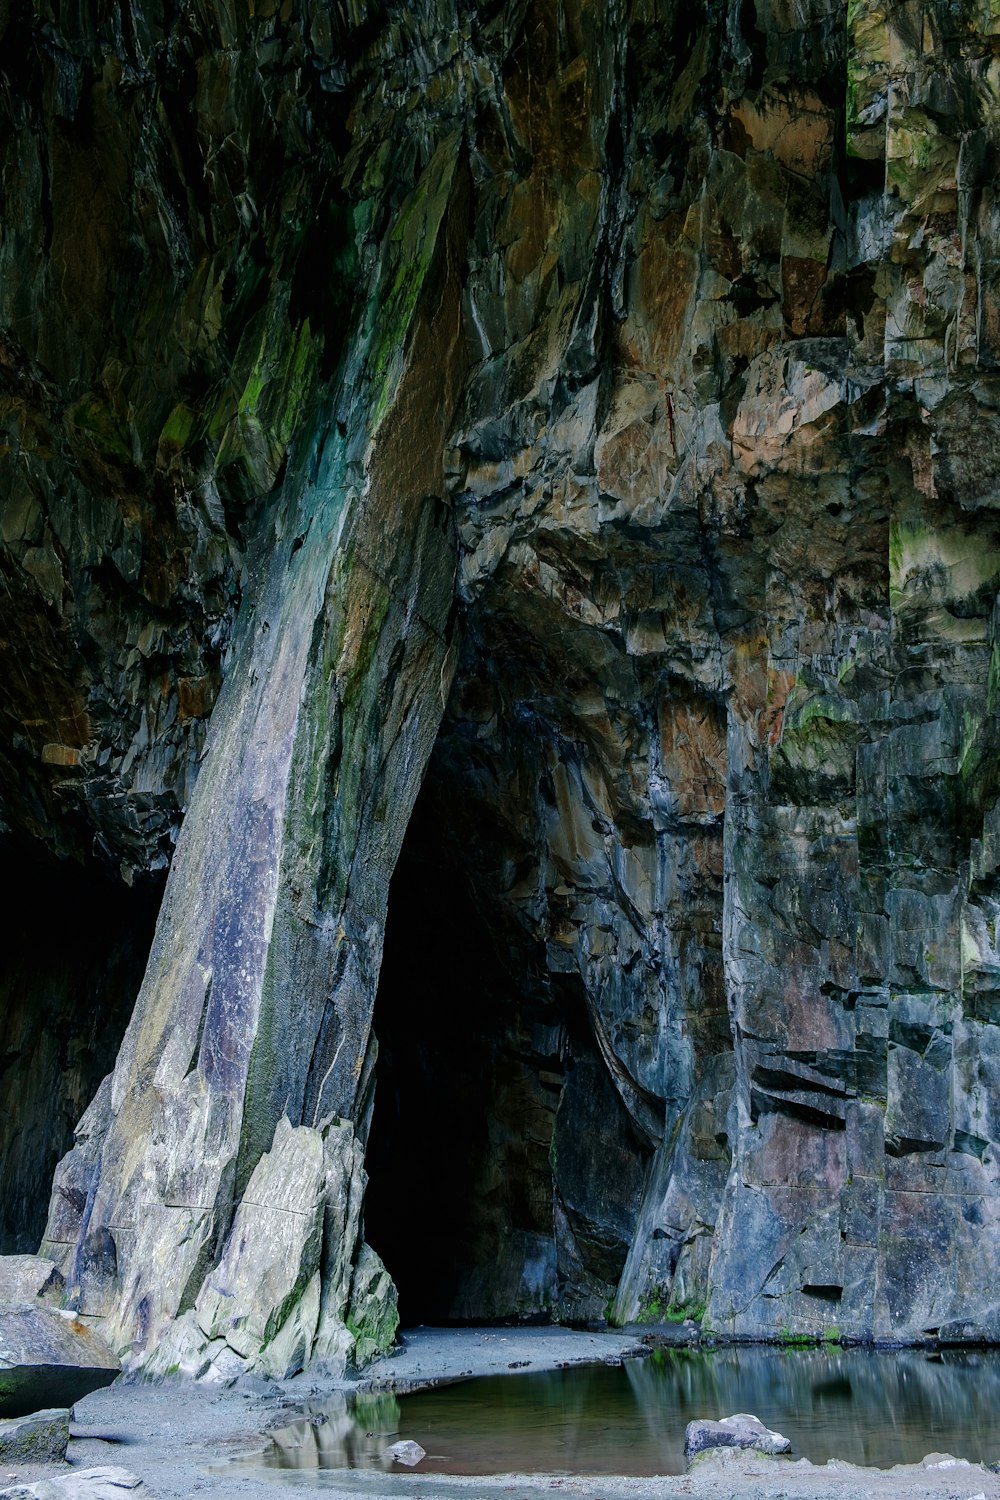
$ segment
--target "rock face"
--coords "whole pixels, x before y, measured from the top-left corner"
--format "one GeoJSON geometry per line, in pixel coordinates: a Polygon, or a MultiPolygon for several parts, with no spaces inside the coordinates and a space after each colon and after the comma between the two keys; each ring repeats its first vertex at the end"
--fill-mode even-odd
{"type": "Polygon", "coordinates": [[[75,1302],[131,1362],[169,1368],[169,1350],[203,1372],[361,1358],[392,1336],[394,1272],[413,1311],[460,1317],[549,1313],[565,1318],[700,1313],[724,1336],[1000,1337],[997,1067],[1000,1056],[1000,849],[998,408],[997,21],[987,5],[851,6],[769,0],[702,11],[641,1],[344,7],[318,0],[176,9],[135,0],[115,19],[43,5],[2,10],[4,240],[0,249],[2,812],[12,836],[139,886],[171,864],[152,947],[126,1030],[109,1014],[100,1045],[118,1053],[56,1174],[44,1244],[75,1302]],[[402,1217],[410,1194],[427,1194],[443,1233],[409,1235],[402,1217]]]}
{"type": "Polygon", "coordinates": [[[395,1293],[376,1254],[365,1244],[361,1247],[356,1268],[350,1263],[358,1232],[365,1178],[361,1150],[349,1123],[333,1120],[322,1132],[304,1126],[294,1130],[283,1116],[277,1127],[271,1151],[261,1158],[250,1178],[219,1261],[201,1287],[194,1309],[177,1318],[144,1366],[149,1376],[179,1371],[198,1380],[228,1381],[251,1372],[283,1380],[310,1362],[341,1374],[349,1357],[366,1358],[392,1341],[397,1326],[395,1293]],[[372,1338],[369,1324],[373,1294],[381,1336],[372,1338]]]}

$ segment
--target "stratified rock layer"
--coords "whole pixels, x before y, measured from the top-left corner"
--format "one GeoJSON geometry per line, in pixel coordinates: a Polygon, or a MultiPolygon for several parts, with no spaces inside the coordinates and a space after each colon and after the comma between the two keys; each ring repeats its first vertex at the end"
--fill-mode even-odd
{"type": "Polygon", "coordinates": [[[408,1252],[391,1210],[422,1143],[459,1166],[465,1205],[422,1265],[437,1261],[434,1306],[447,1316],[701,1314],[726,1336],[997,1337],[1000,824],[997,213],[994,200],[1000,24],[985,6],[759,3],[714,9],[620,3],[376,6],[362,14],[320,0],[174,11],[136,0],[116,20],[4,11],[0,369],[3,428],[3,817],[16,833],[139,881],[172,860],[147,972],[117,1058],[57,1173],[45,1242],[74,1300],[133,1362],[185,1361],[204,1373],[363,1357],[392,1334],[391,1260],[408,1252]],[[371,1239],[360,1201],[371,1126],[371,1239]],[[412,978],[428,954],[438,981],[412,978]]]}

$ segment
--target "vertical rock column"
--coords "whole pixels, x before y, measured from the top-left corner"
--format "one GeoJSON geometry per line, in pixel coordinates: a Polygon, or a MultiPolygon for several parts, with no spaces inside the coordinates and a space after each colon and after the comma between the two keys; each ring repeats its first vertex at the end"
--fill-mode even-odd
{"type": "Polygon", "coordinates": [[[849,10],[845,245],[849,310],[842,347],[816,340],[771,383],[756,360],[734,426],[734,450],[772,519],[766,554],[767,682],[733,694],[727,821],[727,975],[739,1075],[737,1141],[711,1268],[710,1324],[736,1337],[997,1337],[996,1037],[997,591],[1000,581],[997,483],[996,206],[993,181],[997,19],[984,7],[859,5],[849,10]],[[807,547],[796,541],[794,524],[812,523],[807,547]],[[778,510],[783,481],[795,503],[778,510]]]}
{"type": "MultiPolygon", "coordinates": [[[[239,1284],[251,1202],[265,1214],[255,1232],[303,1206],[267,1193],[273,1169],[257,1166],[274,1141],[290,1174],[300,1154],[302,1195],[321,1194],[328,1226],[340,1217],[339,1243],[312,1236],[298,1276],[247,1295],[273,1296],[272,1316],[248,1308],[221,1366],[293,1367],[311,1354],[319,1308],[304,1316],[299,1305],[306,1294],[337,1322],[345,1310],[344,1273],[356,1256],[357,1214],[343,1207],[360,1196],[362,1153],[345,1118],[364,1128],[373,1059],[370,1024],[389,877],[443,707],[451,672],[446,633],[453,588],[454,548],[439,460],[461,372],[461,327],[450,211],[456,192],[457,139],[442,143],[386,236],[371,295],[343,373],[336,412],[317,419],[317,433],[283,486],[270,542],[242,618],[237,654],[213,716],[206,758],[177,848],[143,986],[115,1068],[79,1127],[77,1144],[57,1173],[43,1251],[59,1260],[82,1313],[98,1316],[112,1345],[138,1362],[147,1359],[177,1316],[194,1308],[188,1338],[217,1350],[227,1327],[213,1309],[228,1274],[239,1284]],[[283,1336],[277,1365],[261,1348],[283,1336]],[[291,1319],[305,1332],[300,1339],[281,1333],[291,1319]],[[336,1262],[337,1298],[324,1298],[336,1262]]],[[[347,1345],[327,1328],[326,1346],[341,1362],[347,1345]]],[[[366,1282],[378,1278],[363,1254],[366,1282]]]]}

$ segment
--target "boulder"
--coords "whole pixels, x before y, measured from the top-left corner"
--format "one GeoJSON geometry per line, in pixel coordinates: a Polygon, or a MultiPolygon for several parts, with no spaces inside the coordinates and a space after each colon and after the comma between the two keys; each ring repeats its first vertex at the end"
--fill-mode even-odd
{"type": "Polygon", "coordinates": [[[377,1253],[362,1242],[354,1272],[346,1324],[355,1341],[352,1363],[359,1370],[373,1358],[392,1344],[398,1325],[398,1294],[390,1276],[377,1253]]]}
{"type": "Polygon", "coordinates": [[[65,1459],[69,1438],[70,1413],[68,1408],[55,1408],[0,1422],[0,1463],[15,1464],[55,1461],[65,1459]]]}
{"type": "MultiPolygon", "coordinates": [[[[289,1317],[301,1312],[301,1302],[311,1303],[311,1315],[302,1320],[310,1324],[292,1344],[303,1344],[308,1352],[319,1311],[318,1296],[309,1297],[310,1283],[320,1264],[326,1187],[326,1163],[323,1138],[318,1131],[307,1128],[295,1129],[282,1117],[275,1132],[271,1151],[263,1156],[250,1179],[220,1261],[203,1286],[196,1305],[196,1319],[207,1339],[223,1338],[243,1360],[255,1360],[280,1332],[289,1317]]],[[[302,1365],[283,1350],[274,1373],[282,1376],[292,1372],[288,1365],[302,1365]]]]}
{"type": "Polygon", "coordinates": [[[37,1301],[16,1307],[0,1307],[0,1409],[10,1416],[23,1415],[49,1406],[69,1406],[90,1392],[112,1382],[119,1370],[118,1362],[92,1328],[80,1321],[73,1313],[60,1311],[37,1301]]]}
{"type": "Polygon", "coordinates": [[[126,1495],[136,1495],[136,1500],[154,1500],[153,1494],[136,1475],[118,1467],[101,1467],[48,1477],[30,1484],[18,1484],[0,1491],[0,1500],[125,1500],[126,1495]]]}
{"type": "Polygon", "coordinates": [[[387,1449],[387,1453],[394,1461],[412,1468],[426,1456],[426,1452],[421,1445],[412,1440],[401,1440],[392,1445],[387,1449]]]}
{"type": "Polygon", "coordinates": [[[754,1415],[742,1413],[718,1420],[696,1420],[688,1423],[685,1433],[685,1455],[689,1461],[704,1451],[717,1448],[751,1449],[765,1454],[780,1454],[790,1452],[791,1442],[782,1435],[768,1428],[754,1415]]]}

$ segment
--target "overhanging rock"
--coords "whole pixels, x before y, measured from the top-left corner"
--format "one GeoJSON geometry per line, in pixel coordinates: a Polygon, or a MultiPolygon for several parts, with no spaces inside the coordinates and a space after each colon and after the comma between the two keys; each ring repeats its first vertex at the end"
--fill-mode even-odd
{"type": "Polygon", "coordinates": [[[58,1405],[68,1406],[90,1392],[110,1383],[119,1372],[119,1364],[98,1335],[73,1314],[37,1303],[0,1308],[0,1410],[12,1416],[58,1405]]]}

